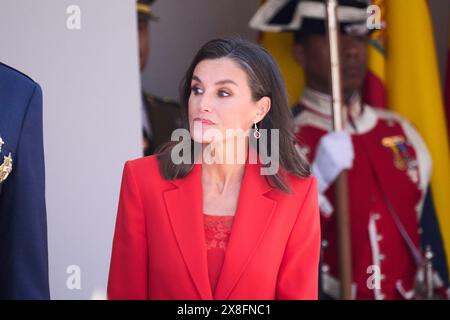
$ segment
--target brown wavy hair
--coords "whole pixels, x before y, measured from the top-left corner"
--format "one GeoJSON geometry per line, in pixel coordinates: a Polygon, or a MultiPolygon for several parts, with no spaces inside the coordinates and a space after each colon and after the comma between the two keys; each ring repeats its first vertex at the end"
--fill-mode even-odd
{"type": "MultiPolygon", "coordinates": [[[[188,115],[188,103],[191,92],[191,82],[195,68],[201,61],[209,59],[229,58],[237,64],[247,74],[253,100],[257,101],[263,97],[269,97],[271,101],[271,108],[265,117],[259,124],[259,129],[267,129],[268,136],[266,141],[271,141],[271,129],[279,129],[279,165],[281,170],[274,174],[265,176],[269,183],[288,193],[292,192],[283,174],[287,172],[299,177],[307,177],[311,174],[309,165],[306,159],[299,154],[295,147],[295,139],[293,127],[293,117],[289,106],[285,84],[278,66],[270,54],[263,48],[246,40],[238,39],[215,39],[204,44],[195,56],[180,84],[180,102],[183,119],[183,128],[189,130],[188,115]]],[[[190,143],[192,160],[190,164],[174,164],[171,159],[172,148],[180,142],[171,140],[156,151],[160,173],[166,179],[170,180],[185,177],[192,170],[194,161],[198,155],[194,153],[194,146],[198,143],[191,139],[190,143]]],[[[254,146],[260,155],[261,149],[265,146],[258,145],[254,146]]],[[[270,142],[265,154],[270,154],[270,142]]]]}

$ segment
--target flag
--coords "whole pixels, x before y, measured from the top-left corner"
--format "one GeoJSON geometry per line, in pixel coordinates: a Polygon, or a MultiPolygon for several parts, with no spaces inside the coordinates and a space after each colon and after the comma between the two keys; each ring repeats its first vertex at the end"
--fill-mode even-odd
{"type": "Polygon", "coordinates": [[[388,107],[402,115],[414,124],[424,139],[431,153],[433,168],[431,180],[432,197],[443,237],[445,250],[448,257],[450,252],[450,165],[449,142],[436,53],[431,19],[427,0],[389,0],[385,1],[388,39],[387,43],[388,53],[385,57],[386,69],[386,87],[388,95],[388,107]]]}
{"type": "Polygon", "coordinates": [[[381,22],[382,28],[374,30],[371,34],[368,49],[368,68],[365,83],[364,95],[363,97],[365,102],[372,106],[383,108],[386,108],[387,102],[385,82],[386,84],[386,61],[385,57],[386,27],[385,4],[385,0],[372,0],[371,4],[378,6],[380,9],[378,18],[381,22]]]}

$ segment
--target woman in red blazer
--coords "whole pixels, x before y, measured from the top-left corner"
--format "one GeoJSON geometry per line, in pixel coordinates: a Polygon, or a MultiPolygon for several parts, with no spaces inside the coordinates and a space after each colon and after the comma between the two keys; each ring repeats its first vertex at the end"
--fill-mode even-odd
{"type": "Polygon", "coordinates": [[[206,43],[196,55],[181,85],[181,103],[188,115],[185,126],[188,138],[181,141],[168,143],[157,155],[126,162],[124,170],[112,254],[108,287],[108,299],[317,299],[320,240],[318,197],[315,178],[311,177],[308,165],[295,149],[291,116],[283,80],[278,68],[271,56],[261,47],[242,40],[218,39],[206,43]],[[237,132],[245,132],[242,146],[238,144],[237,157],[227,157],[238,136],[237,132]]]}

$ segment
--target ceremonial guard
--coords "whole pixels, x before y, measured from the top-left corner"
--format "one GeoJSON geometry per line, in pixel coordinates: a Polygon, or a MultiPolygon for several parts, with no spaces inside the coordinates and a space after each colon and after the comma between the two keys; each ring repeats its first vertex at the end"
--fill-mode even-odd
{"type": "Polygon", "coordinates": [[[444,252],[438,226],[431,199],[429,188],[432,166],[431,157],[423,140],[412,124],[397,114],[365,104],[362,100],[364,79],[367,67],[367,49],[370,30],[366,27],[368,1],[340,0],[337,12],[340,27],[342,91],[345,104],[343,115],[345,124],[343,132],[333,132],[331,86],[330,53],[325,20],[326,11],[324,1],[269,1],[257,12],[250,24],[255,28],[267,31],[294,31],[294,57],[304,70],[306,87],[298,105],[294,107],[297,138],[300,146],[299,150],[311,161],[313,174],[317,177],[320,197],[322,240],[322,297],[339,299],[340,295],[339,262],[335,205],[335,179],[343,170],[348,170],[348,186],[350,237],[351,243],[352,299],[413,299],[421,298],[417,291],[424,290],[424,267],[432,263],[439,272],[432,272],[432,290],[439,293],[441,297],[447,297],[448,278],[444,252]],[[427,259],[425,255],[425,244],[428,248],[427,259]]]}

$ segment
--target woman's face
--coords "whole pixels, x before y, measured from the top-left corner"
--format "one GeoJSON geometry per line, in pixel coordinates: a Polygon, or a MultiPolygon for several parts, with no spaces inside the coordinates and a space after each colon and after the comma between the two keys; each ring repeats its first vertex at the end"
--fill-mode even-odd
{"type": "Polygon", "coordinates": [[[193,73],[193,78],[191,84],[191,92],[188,103],[189,115],[189,127],[193,140],[200,143],[218,142],[216,133],[220,133],[219,137],[226,138],[227,129],[238,129],[242,130],[246,133],[253,125],[261,120],[269,110],[270,106],[270,98],[264,97],[257,101],[253,100],[246,72],[241,69],[239,65],[229,58],[221,58],[204,60],[197,64],[193,73]]]}

